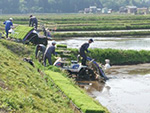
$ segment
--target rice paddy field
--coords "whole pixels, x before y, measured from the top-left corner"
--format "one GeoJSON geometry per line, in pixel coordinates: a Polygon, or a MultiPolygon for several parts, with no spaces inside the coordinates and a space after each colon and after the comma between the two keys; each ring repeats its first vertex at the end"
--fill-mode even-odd
{"type": "MultiPolygon", "coordinates": [[[[108,113],[107,108],[104,107],[99,103],[86,95],[86,92],[80,89],[70,80],[66,77],[66,73],[62,73],[59,69],[55,67],[51,67],[45,68],[35,60],[33,53],[35,48],[32,46],[23,45],[19,43],[8,41],[1,39],[0,42],[0,50],[1,62],[0,71],[1,69],[0,78],[0,112],[36,112],[43,113],[49,112],[56,113],[54,112],[63,113],[70,113],[74,112],[69,105],[69,100],[61,94],[63,93],[55,87],[59,87],[67,97],[73,101],[82,112],[87,113],[108,113]],[[34,68],[23,60],[24,57],[29,57],[33,59],[37,68],[34,68]],[[43,77],[42,73],[38,72],[37,69],[38,68],[42,70],[47,74],[43,77]],[[55,86],[52,82],[51,79],[55,82],[55,86]],[[85,98],[79,98],[80,95],[85,98]]],[[[116,33],[107,32],[103,33],[95,33],[91,32],[87,33],[89,31],[127,30],[135,30],[139,29],[141,30],[150,28],[150,15],[112,15],[114,14],[109,15],[87,14],[88,15],[80,14],[36,14],[39,23],[38,29],[40,32],[43,25],[53,31],[54,40],[58,36],[59,40],[63,40],[63,36],[64,38],[81,37],[92,37],[101,35],[105,36],[109,34],[109,36],[117,36],[116,33]],[[81,31],[86,31],[86,33],[81,33],[81,31]],[[74,33],[75,30],[79,33],[74,33]],[[67,34],[68,31],[71,34],[67,34]]],[[[94,48],[96,49],[91,49],[89,55],[97,61],[104,64],[104,60],[107,58],[111,60],[111,64],[116,65],[132,64],[145,63],[149,63],[149,51],[141,50],[142,51],[128,50],[124,50],[104,49],[94,48]]],[[[15,27],[21,25],[28,26],[29,20],[29,15],[0,15],[0,32],[4,32],[4,27],[3,22],[11,17],[15,20],[13,22],[15,27]]],[[[149,31],[138,31],[134,32],[125,32],[125,35],[149,35],[150,33],[149,31]]],[[[77,49],[70,49],[72,52],[71,57],[75,59],[77,54],[77,49]]],[[[22,38],[26,34],[22,35],[21,34],[16,38],[22,38]]],[[[123,36],[123,32],[119,32],[119,36],[123,36]]],[[[31,30],[29,29],[23,29],[26,30],[31,30]]]]}
{"type": "MultiPolygon", "coordinates": [[[[105,30],[119,30],[138,29],[149,29],[150,27],[150,15],[122,15],[112,14],[108,15],[96,14],[36,14],[34,15],[38,18],[39,24],[39,25],[44,24],[51,29],[55,29],[57,31],[88,31],[105,30]]],[[[29,14],[27,15],[1,15],[0,18],[1,23],[5,20],[11,17],[14,19],[14,24],[19,24],[28,25],[29,15],[29,14]]]]}

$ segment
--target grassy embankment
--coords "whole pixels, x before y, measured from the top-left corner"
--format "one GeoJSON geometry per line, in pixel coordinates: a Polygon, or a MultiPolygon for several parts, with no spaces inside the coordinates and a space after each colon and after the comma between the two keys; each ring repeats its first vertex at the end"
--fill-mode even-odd
{"type": "Polygon", "coordinates": [[[53,85],[47,77],[47,83],[45,80],[44,75],[43,77],[38,73],[36,68],[34,68],[29,64],[23,61],[23,57],[30,57],[33,52],[33,50],[25,45],[19,44],[13,42],[5,41],[1,39],[0,42],[0,112],[7,112],[28,113],[51,113],[69,113],[73,112],[68,106],[68,100],[64,97],[62,95],[53,85]]]}
{"type": "MultiPolygon", "coordinates": [[[[75,85],[70,80],[63,76],[62,75],[59,69],[53,67],[52,69],[56,69],[55,70],[60,73],[57,73],[53,72],[49,70],[49,69],[44,72],[48,75],[49,75],[49,76],[54,82],[61,90],[66,95],[67,95],[68,98],[73,101],[76,106],[80,109],[81,109],[82,112],[87,113],[97,113],[101,112],[103,113],[107,110],[99,104],[98,104],[94,101],[93,100],[93,99],[88,96],[87,95],[85,92],[80,89],[75,85]],[[83,101],[86,99],[88,101],[83,101]],[[68,88],[68,90],[65,89],[68,88]],[[70,94],[71,92],[71,96],[70,94]]],[[[21,30],[19,29],[24,29],[26,27],[24,26],[19,26],[19,28],[18,30],[18,26],[15,30],[19,35],[20,36],[26,36],[21,34],[26,34],[21,30]]],[[[18,38],[21,39],[18,36],[18,35],[14,35],[14,36],[17,40],[18,38]]],[[[41,66],[38,68],[42,68],[41,66]]],[[[29,30],[30,32],[30,29],[29,30]]]]}
{"type": "Polygon", "coordinates": [[[111,32],[95,32],[89,33],[91,32],[87,33],[89,32],[83,33],[72,33],[74,32],[70,33],[54,33],[53,35],[55,39],[66,39],[72,37],[114,37],[129,36],[133,36],[146,35],[150,35],[150,31],[134,31],[120,32],[113,32],[109,31],[111,32]]]}

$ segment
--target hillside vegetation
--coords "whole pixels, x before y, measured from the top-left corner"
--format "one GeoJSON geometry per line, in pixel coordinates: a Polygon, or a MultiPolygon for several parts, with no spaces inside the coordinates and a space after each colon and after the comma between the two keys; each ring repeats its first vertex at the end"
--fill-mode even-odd
{"type": "Polygon", "coordinates": [[[23,57],[30,57],[33,53],[33,49],[30,48],[21,44],[18,44],[14,42],[6,41],[1,39],[0,42],[0,112],[6,112],[27,113],[72,113],[73,111],[69,108],[68,104],[68,100],[64,97],[62,95],[54,86],[51,81],[47,78],[45,82],[45,76],[40,75],[36,68],[32,67],[29,63],[23,61],[23,57]]]}
{"type": "Polygon", "coordinates": [[[18,13],[74,13],[80,11],[78,10],[83,10],[83,9],[93,5],[99,7],[99,8],[103,8],[105,7],[115,10],[113,11],[117,11],[120,7],[125,6],[134,5],[140,7],[149,7],[150,3],[150,0],[114,0],[1,0],[0,2],[0,6],[2,10],[2,13],[6,14],[15,13],[15,14],[18,13]]]}

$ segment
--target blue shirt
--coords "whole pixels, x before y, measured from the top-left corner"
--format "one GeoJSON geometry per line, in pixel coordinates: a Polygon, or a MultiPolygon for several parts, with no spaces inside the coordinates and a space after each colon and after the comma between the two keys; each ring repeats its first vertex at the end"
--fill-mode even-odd
{"type": "Polygon", "coordinates": [[[6,30],[10,30],[10,27],[14,25],[13,24],[12,21],[8,20],[3,23],[4,25],[5,23],[5,28],[6,30]]]}

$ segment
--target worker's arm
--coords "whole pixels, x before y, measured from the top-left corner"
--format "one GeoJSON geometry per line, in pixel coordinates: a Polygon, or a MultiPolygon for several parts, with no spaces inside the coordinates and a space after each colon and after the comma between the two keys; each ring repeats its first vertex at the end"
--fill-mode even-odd
{"type": "Polygon", "coordinates": [[[11,26],[13,26],[13,23],[11,21],[11,26]]]}
{"type": "Polygon", "coordinates": [[[52,54],[56,55],[55,51],[55,47],[54,46],[52,53],[52,54]]]}
{"type": "Polygon", "coordinates": [[[87,54],[89,51],[87,48],[86,50],[87,54]]]}
{"type": "Polygon", "coordinates": [[[13,23],[11,21],[10,25],[12,29],[13,27],[13,23]]]}
{"type": "Polygon", "coordinates": [[[6,20],[5,22],[2,24],[6,24],[6,20]]]}

